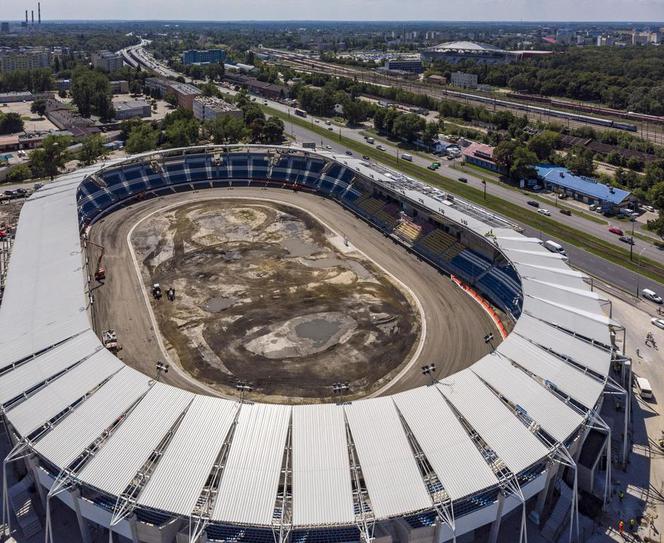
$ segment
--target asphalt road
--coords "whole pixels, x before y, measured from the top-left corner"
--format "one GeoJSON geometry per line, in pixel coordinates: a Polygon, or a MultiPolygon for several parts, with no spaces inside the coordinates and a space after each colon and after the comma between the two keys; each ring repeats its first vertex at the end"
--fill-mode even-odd
{"type": "MultiPolygon", "coordinates": [[[[565,246],[572,265],[591,275],[629,292],[636,292],[637,288],[650,288],[659,292],[664,292],[664,285],[568,244],[563,240],[552,238],[535,229],[524,226],[525,232],[529,235],[543,239],[553,239],[565,246]]],[[[300,142],[314,142],[335,152],[342,153],[348,149],[339,143],[339,134],[366,144],[360,129],[353,129],[343,126],[334,125],[328,137],[322,136],[295,123],[286,123],[286,131],[300,142]]],[[[565,223],[599,238],[624,247],[614,234],[608,232],[609,225],[600,225],[578,216],[565,217],[565,223]]],[[[510,188],[491,183],[486,188],[493,194],[527,209],[526,201],[532,198],[510,188]]],[[[639,254],[664,264],[664,252],[650,244],[637,240],[633,250],[637,263],[639,254]]],[[[483,188],[482,180],[478,176],[468,172],[460,172],[451,168],[447,161],[443,161],[442,167],[438,171],[444,176],[455,179],[461,176],[468,178],[468,184],[477,188],[483,188]]],[[[256,100],[282,112],[293,115],[293,108],[279,102],[257,97],[256,100]]],[[[431,162],[413,154],[413,163],[425,167],[431,162]]],[[[396,154],[398,150],[396,146],[383,143],[387,153],[396,154]]],[[[324,120],[318,119],[318,126],[326,126],[324,120]]],[[[234,93],[227,88],[221,87],[222,92],[234,93]]],[[[315,125],[315,117],[306,117],[315,125]]],[[[559,216],[552,216],[552,220],[561,220],[559,216]]],[[[623,229],[625,224],[617,223],[623,229]]]]}
{"type": "MultiPolygon", "coordinates": [[[[234,188],[230,189],[212,189],[201,192],[183,193],[154,199],[127,207],[112,214],[92,227],[90,240],[105,246],[104,266],[106,270],[106,281],[95,291],[94,322],[97,333],[109,328],[115,329],[123,349],[119,354],[124,362],[148,375],[156,376],[155,362],[166,358],[156,338],[157,331],[152,323],[143,294],[146,288],[135,270],[126,237],[133,226],[143,217],[168,205],[213,198],[266,198],[286,204],[293,204],[305,209],[337,233],[346,237],[352,245],[407,286],[420,303],[426,322],[426,330],[421,349],[406,372],[379,390],[378,394],[394,393],[426,384],[430,378],[421,374],[420,366],[432,363],[436,365],[435,379],[439,379],[464,369],[489,352],[490,348],[481,338],[490,331],[500,337],[494,324],[484,310],[448,278],[410,253],[403,247],[368,225],[333,201],[301,192],[297,193],[275,189],[234,188]]],[[[193,391],[206,394],[216,393],[181,372],[171,371],[161,377],[163,381],[193,391]]],[[[91,248],[90,261],[96,261],[99,249],[91,248]]],[[[270,398],[257,397],[262,402],[270,398]]]]}
{"type": "MultiPolygon", "coordinates": [[[[664,285],[590,253],[535,229],[522,224],[527,235],[545,240],[552,239],[562,244],[566,249],[572,265],[589,274],[629,292],[636,292],[636,288],[650,288],[659,292],[664,292],[664,285]]],[[[286,123],[286,130],[301,142],[315,142],[324,146],[329,145],[333,151],[343,153],[348,149],[338,142],[339,127],[335,126],[329,137],[324,137],[294,123],[286,123]]],[[[599,225],[581,217],[573,215],[565,218],[565,223],[582,231],[624,247],[614,234],[608,233],[608,225],[599,225]]],[[[526,201],[532,198],[505,187],[489,183],[488,191],[510,202],[527,207],[526,201]]],[[[664,266],[664,253],[653,246],[637,240],[634,250],[634,260],[638,263],[639,253],[659,262],[664,266]]],[[[447,161],[440,161],[443,163],[440,169],[441,174],[454,179],[462,176],[467,178],[470,185],[482,188],[481,179],[470,173],[451,169],[447,161]]],[[[359,131],[341,127],[342,135],[364,142],[364,138],[359,131]]],[[[414,154],[413,163],[426,167],[430,162],[414,154]]],[[[396,147],[383,144],[389,152],[396,153],[396,147]]],[[[289,107],[278,103],[279,108],[287,111],[289,107]]],[[[269,106],[274,107],[272,102],[268,101],[269,106]]],[[[555,213],[555,207],[550,207],[555,213]]]]}

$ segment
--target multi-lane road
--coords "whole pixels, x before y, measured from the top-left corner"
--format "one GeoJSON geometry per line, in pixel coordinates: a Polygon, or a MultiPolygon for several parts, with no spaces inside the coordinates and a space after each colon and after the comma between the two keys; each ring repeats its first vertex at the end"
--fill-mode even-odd
{"type": "MultiPolygon", "coordinates": [[[[627,291],[636,293],[637,288],[650,288],[664,293],[664,285],[571,245],[560,239],[555,239],[565,246],[572,265],[600,279],[627,291]]],[[[344,153],[349,150],[339,141],[341,136],[366,144],[362,130],[331,124],[332,130],[325,136],[314,130],[314,127],[326,127],[324,120],[310,116],[306,119],[311,122],[311,129],[294,122],[286,122],[286,131],[300,142],[312,142],[336,153],[344,153]]],[[[562,222],[579,230],[619,246],[626,247],[616,236],[608,231],[609,226],[596,223],[577,215],[566,217],[555,213],[555,207],[551,206],[554,214],[550,219],[562,222]]],[[[492,194],[517,205],[528,208],[527,201],[533,198],[520,191],[497,183],[490,183],[486,186],[492,194]]],[[[146,53],[142,46],[132,46],[132,58],[136,59],[145,67],[163,75],[170,72],[171,77],[181,75],[156,61],[152,56],[146,53]]],[[[654,245],[638,240],[633,250],[636,263],[643,256],[664,264],[664,252],[657,249],[654,245]]],[[[463,176],[467,179],[469,185],[479,188],[483,188],[482,178],[470,172],[460,172],[452,168],[448,161],[443,161],[439,173],[443,176],[453,179],[463,176]]],[[[258,102],[288,115],[292,115],[295,122],[294,109],[280,102],[258,97],[258,102]]],[[[525,232],[529,235],[543,239],[554,239],[540,231],[523,225],[525,232]]],[[[396,155],[401,152],[395,145],[382,142],[386,154],[396,155]]],[[[413,153],[413,163],[424,168],[432,162],[413,153]]],[[[228,88],[220,88],[223,92],[233,94],[228,88]]]]}

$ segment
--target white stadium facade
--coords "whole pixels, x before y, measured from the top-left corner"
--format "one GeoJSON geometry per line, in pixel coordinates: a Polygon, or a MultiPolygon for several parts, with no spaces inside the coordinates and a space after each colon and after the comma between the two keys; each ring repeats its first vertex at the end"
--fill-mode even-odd
{"type": "MultiPolygon", "coordinates": [[[[576,485],[577,461],[584,439],[592,428],[607,429],[598,414],[607,386],[617,388],[608,375],[617,356],[612,335],[620,327],[605,314],[602,301],[583,274],[570,268],[563,256],[546,251],[539,239],[525,237],[508,221],[398,173],[352,157],[290,147],[214,146],[163,151],[77,170],[36,191],[22,209],[9,264],[8,277],[0,311],[0,405],[12,448],[4,463],[5,501],[2,514],[20,526],[26,518],[13,516],[12,491],[7,486],[7,470],[19,467],[34,483],[44,505],[48,538],[54,499],[74,510],[84,542],[92,526],[107,530],[116,541],[155,542],[192,541],[307,542],[492,540],[506,514],[525,518],[527,509],[536,517],[565,472],[572,491],[576,485]],[[393,236],[395,223],[357,203],[371,197],[399,205],[401,216],[418,217],[460,243],[453,258],[438,258],[447,249],[394,237],[421,258],[469,284],[513,322],[513,330],[493,351],[468,368],[433,384],[392,395],[340,404],[298,405],[263,404],[198,395],[164,384],[129,367],[104,348],[92,328],[90,314],[94,282],[84,251],[87,228],[99,219],[138,200],[194,190],[247,186],[308,191],[334,200],[375,227],[393,236]]],[[[573,493],[570,519],[577,503],[573,493]]]]}

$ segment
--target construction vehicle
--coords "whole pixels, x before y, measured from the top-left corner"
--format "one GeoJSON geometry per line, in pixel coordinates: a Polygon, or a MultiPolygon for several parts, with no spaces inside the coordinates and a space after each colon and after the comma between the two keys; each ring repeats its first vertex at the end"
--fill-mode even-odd
{"type": "Polygon", "coordinates": [[[170,287],[167,291],[167,297],[170,302],[174,301],[175,297],[175,289],[172,287],[170,287]]]}
{"type": "Polygon", "coordinates": [[[102,340],[104,347],[110,351],[110,352],[117,353],[121,348],[117,340],[117,334],[114,329],[110,329],[102,332],[102,340]]]}
{"type": "Polygon", "coordinates": [[[162,296],[162,291],[159,283],[155,283],[152,288],[152,294],[154,299],[156,300],[160,300],[162,296]]]}
{"type": "Polygon", "coordinates": [[[96,281],[100,282],[105,279],[105,269],[102,265],[102,260],[104,256],[105,252],[105,247],[89,240],[88,239],[87,243],[101,249],[98,259],[96,264],[94,277],[96,281]]]}

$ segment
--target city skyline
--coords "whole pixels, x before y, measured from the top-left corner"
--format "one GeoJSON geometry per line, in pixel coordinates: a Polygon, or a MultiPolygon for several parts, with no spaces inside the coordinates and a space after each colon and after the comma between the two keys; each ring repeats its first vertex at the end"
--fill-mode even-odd
{"type": "MultiPolygon", "coordinates": [[[[262,21],[276,20],[383,21],[513,21],[554,22],[594,21],[601,22],[644,22],[661,20],[664,12],[664,0],[562,0],[556,3],[542,0],[451,0],[443,4],[434,0],[422,0],[410,3],[408,11],[404,12],[403,3],[396,0],[370,0],[359,5],[351,0],[340,0],[336,2],[308,2],[304,0],[287,0],[277,3],[267,0],[258,0],[249,5],[239,0],[230,0],[222,5],[212,0],[198,0],[188,3],[185,11],[181,3],[169,1],[161,2],[153,0],[139,2],[121,1],[101,4],[86,2],[82,0],[72,0],[64,2],[43,2],[42,7],[43,20],[113,20],[262,21]]],[[[4,17],[20,21],[25,10],[36,9],[36,4],[11,2],[4,17]]]]}

